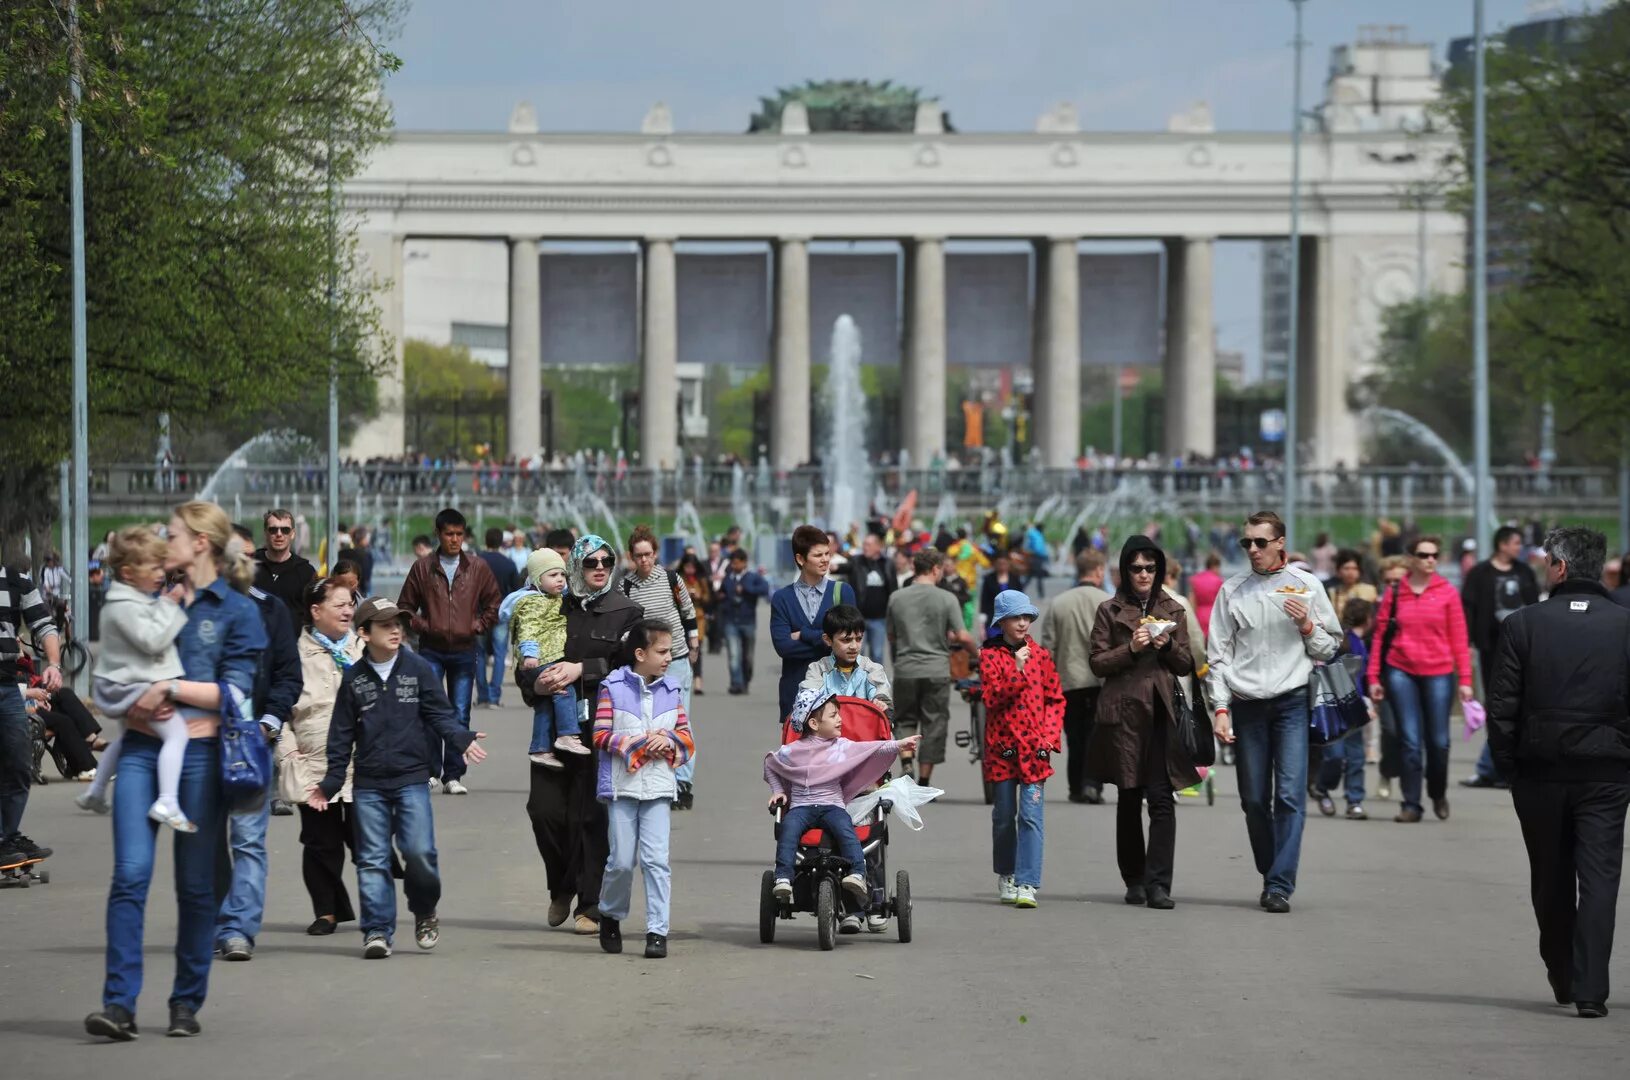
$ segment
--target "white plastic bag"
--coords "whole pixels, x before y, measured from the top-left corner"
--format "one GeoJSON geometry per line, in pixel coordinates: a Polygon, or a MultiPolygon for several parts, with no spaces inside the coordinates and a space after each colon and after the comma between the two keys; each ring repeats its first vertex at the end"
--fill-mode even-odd
{"type": "Polygon", "coordinates": [[[846,808],[853,822],[860,824],[868,820],[883,799],[887,798],[891,801],[893,814],[911,830],[920,831],[923,827],[923,821],[916,808],[933,800],[944,794],[942,789],[917,785],[910,776],[901,776],[880,788],[857,797],[846,808]]]}

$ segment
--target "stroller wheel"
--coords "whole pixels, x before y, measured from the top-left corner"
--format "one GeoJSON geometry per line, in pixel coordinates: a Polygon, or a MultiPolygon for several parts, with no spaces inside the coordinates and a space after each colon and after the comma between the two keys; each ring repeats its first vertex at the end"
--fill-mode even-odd
{"type": "Polygon", "coordinates": [[[907,871],[902,870],[897,873],[894,899],[893,904],[899,941],[903,943],[910,943],[912,939],[912,905],[909,875],[907,871]]]}
{"type": "Polygon", "coordinates": [[[762,878],[759,917],[759,936],[762,943],[769,944],[774,942],[779,905],[773,894],[774,878],[774,870],[766,870],[762,878]]]}
{"type": "Polygon", "coordinates": [[[838,915],[835,884],[830,877],[822,877],[817,888],[816,909],[818,940],[818,945],[821,951],[829,951],[834,948],[837,932],[838,915]]]}

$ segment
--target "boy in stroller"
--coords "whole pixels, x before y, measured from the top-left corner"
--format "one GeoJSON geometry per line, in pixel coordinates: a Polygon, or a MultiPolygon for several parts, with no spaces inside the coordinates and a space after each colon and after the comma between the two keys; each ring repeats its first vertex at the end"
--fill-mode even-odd
{"type": "MultiPolygon", "coordinates": [[[[861,905],[869,902],[865,854],[845,805],[884,776],[901,751],[914,749],[920,738],[858,742],[842,738],[843,716],[837,698],[825,687],[800,688],[788,723],[796,737],[765,758],[764,777],[771,788],[770,807],[783,810],[771,894],[775,903],[790,906],[794,897],[794,865],[800,839],[810,828],[822,829],[846,865],[841,884],[861,905]]],[[[881,713],[863,702],[855,705],[881,717],[881,713]]]]}

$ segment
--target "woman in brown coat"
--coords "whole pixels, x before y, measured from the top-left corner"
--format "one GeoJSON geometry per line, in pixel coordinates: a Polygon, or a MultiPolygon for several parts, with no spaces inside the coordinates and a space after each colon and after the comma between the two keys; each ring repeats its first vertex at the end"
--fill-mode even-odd
{"type": "Polygon", "coordinates": [[[1163,910],[1173,907],[1171,895],[1176,830],[1174,791],[1196,784],[1200,777],[1180,746],[1172,705],[1176,677],[1193,672],[1184,608],[1160,587],[1165,578],[1165,557],[1156,543],[1141,534],[1127,539],[1120,557],[1120,585],[1113,597],[1099,606],[1090,643],[1090,667],[1103,681],[1087,753],[1087,771],[1094,780],[1118,786],[1116,842],[1118,864],[1127,889],[1125,902],[1163,910]],[[1141,809],[1148,802],[1150,823],[1147,851],[1144,844],[1141,809]],[[1152,636],[1146,618],[1174,625],[1152,636]]]}

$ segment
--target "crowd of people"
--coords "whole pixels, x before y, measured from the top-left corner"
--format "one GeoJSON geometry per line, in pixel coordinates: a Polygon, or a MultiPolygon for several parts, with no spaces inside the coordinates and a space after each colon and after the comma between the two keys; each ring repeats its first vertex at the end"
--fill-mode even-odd
{"type": "MultiPolygon", "coordinates": [[[[430,796],[468,794],[467,771],[486,757],[471,712],[497,703],[508,680],[533,712],[527,811],[550,893],[546,917],[620,953],[636,866],[646,884],[645,956],[667,956],[670,814],[695,806],[697,749],[708,738],[693,709],[707,655],[725,655],[730,695],[750,693],[761,600],[780,667],[773,719],[800,736],[765,760],[772,800],[796,826],[821,821],[850,862],[844,890],[864,896],[873,868],[839,807],[894,759],[925,788],[945,759],[952,684],[976,688],[985,719],[980,771],[993,792],[992,857],[997,901],[1024,910],[1040,904],[1046,785],[1062,753],[1070,803],[1097,805],[1116,787],[1115,854],[1128,905],[1175,907],[1176,799],[1202,781],[1217,743],[1234,766],[1264,911],[1290,912],[1309,797],[1329,817],[1339,788],[1350,820],[1365,820],[1367,765],[1399,793],[1398,824],[1448,818],[1450,713],[1486,701],[1490,738],[1467,787],[1511,786],[1530,853],[1541,949],[1557,998],[1602,1015],[1630,771],[1630,582],[1608,592],[1604,540],[1587,529],[1555,529],[1541,543],[1542,587],[1517,528],[1498,530],[1490,559],[1465,568],[1459,591],[1437,572],[1446,552],[1442,537],[1410,534],[1390,555],[1316,542],[1310,557],[1287,549],[1284,523],[1271,510],[1252,514],[1236,531],[1245,567],[1226,576],[1218,550],[1190,560],[1162,545],[1157,525],[1124,539],[1112,566],[1100,533],[1075,547],[1075,581],[1040,611],[1051,550],[1036,523],[1011,532],[994,518],[937,536],[875,520],[844,537],[804,524],[789,537],[797,575],[778,589],[748,558],[738,529],[664,567],[654,532],[637,526],[621,552],[596,534],[488,530],[478,551],[458,510],[441,511],[394,600],[372,594],[365,534],[319,569],[297,551],[294,515],[275,507],[263,516],[263,545],[212,503],[187,502],[161,527],[130,526],[109,537],[100,558],[110,574],[91,704],[123,734],[105,741],[97,716],[62,683],[53,611],[26,574],[0,570],[1,866],[29,866],[52,853],[20,832],[33,765],[28,716],[34,713],[88,787],[75,801],[112,819],[114,859],[102,1008],[85,1019],[92,1035],[134,1039],[146,908],[159,832],[173,834],[178,932],[168,1035],[197,1034],[212,959],[251,960],[265,907],[269,816],[296,811],[314,937],[357,921],[367,959],[388,958],[395,944],[396,878],[402,881],[419,949],[440,943],[440,878],[430,796]],[[1320,747],[1310,738],[1310,680],[1345,652],[1353,655],[1376,720],[1320,747]],[[245,718],[275,744],[276,780],[256,797],[231,797],[221,778],[222,730],[245,718]],[[887,712],[895,737],[875,745],[844,741],[834,698],[863,698],[887,712]],[[343,879],[347,854],[356,868],[357,904],[343,879]],[[25,633],[45,661],[37,671],[20,640],[25,633]]],[[[841,933],[881,932],[888,916],[848,904],[841,933]]],[[[790,894],[788,851],[774,857],[776,895],[790,894]]]]}

